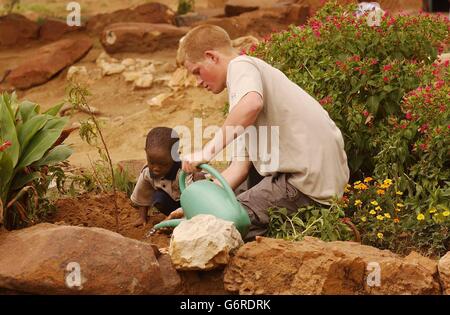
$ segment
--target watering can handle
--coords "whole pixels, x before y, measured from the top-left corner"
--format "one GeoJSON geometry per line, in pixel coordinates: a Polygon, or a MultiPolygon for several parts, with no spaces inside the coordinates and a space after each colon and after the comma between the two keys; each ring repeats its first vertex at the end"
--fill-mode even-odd
{"type": "MultiPolygon", "coordinates": [[[[200,164],[199,167],[205,170],[216,178],[218,179],[222,186],[225,190],[232,201],[237,203],[237,200],[235,195],[228,183],[218,171],[211,166],[207,164],[200,164]]],[[[179,187],[181,192],[185,191],[186,185],[185,181],[186,179],[186,173],[182,170],[179,179],[179,187]]]]}

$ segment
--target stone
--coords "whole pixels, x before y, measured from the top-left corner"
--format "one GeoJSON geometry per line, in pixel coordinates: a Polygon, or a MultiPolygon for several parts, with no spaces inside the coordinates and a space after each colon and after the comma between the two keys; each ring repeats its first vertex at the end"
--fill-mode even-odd
{"type": "Polygon", "coordinates": [[[301,241],[295,242],[261,237],[256,241],[247,243],[239,249],[226,268],[224,274],[224,284],[227,291],[242,294],[255,294],[262,291],[266,294],[441,294],[438,278],[437,263],[416,253],[403,258],[387,250],[381,250],[354,242],[325,242],[312,237],[306,237],[301,241]]]}
{"type": "Polygon", "coordinates": [[[102,33],[105,27],[113,23],[130,22],[151,23],[174,24],[175,14],[169,7],[163,4],[155,2],[152,2],[140,5],[133,9],[123,9],[111,13],[99,14],[90,18],[86,25],[87,31],[97,34],[102,33]]]}
{"type": "Polygon", "coordinates": [[[102,75],[105,76],[116,74],[120,74],[121,73],[125,70],[125,66],[123,64],[117,63],[109,63],[105,61],[103,61],[100,65],[100,66],[102,70],[102,75]]]}
{"type": "Polygon", "coordinates": [[[439,276],[442,286],[443,290],[443,294],[450,295],[450,251],[449,251],[439,260],[438,265],[439,276]]]}
{"type": "Polygon", "coordinates": [[[64,35],[71,32],[78,31],[82,29],[82,27],[76,26],[71,26],[67,25],[66,21],[64,21],[53,19],[45,19],[41,25],[39,31],[39,39],[47,41],[52,41],[61,39],[64,35]]]}
{"type": "Polygon", "coordinates": [[[208,17],[205,15],[200,14],[196,12],[189,12],[189,13],[181,15],[177,15],[175,18],[175,22],[178,27],[184,27],[182,26],[188,27],[192,25],[197,22],[206,20],[208,17]]]}
{"type": "Polygon", "coordinates": [[[141,73],[138,78],[134,81],[134,87],[137,88],[149,88],[152,86],[153,80],[153,75],[148,73],[141,73]]]}
{"type": "Polygon", "coordinates": [[[74,81],[79,82],[88,83],[90,79],[90,77],[86,67],[84,66],[72,66],[68,69],[66,79],[70,81],[74,81]]]}
{"type": "Polygon", "coordinates": [[[259,5],[257,2],[249,0],[230,0],[226,2],[224,10],[225,10],[225,16],[229,17],[233,16],[237,16],[243,13],[253,11],[259,9],[259,5]]]}
{"type": "Polygon", "coordinates": [[[26,89],[33,86],[45,83],[63,69],[73,64],[87,54],[92,46],[92,41],[87,37],[82,37],[75,39],[63,39],[44,46],[36,50],[35,56],[31,57],[15,68],[5,77],[5,85],[11,86],[17,89],[26,89]]]}
{"type": "Polygon", "coordinates": [[[163,105],[164,101],[173,95],[172,93],[162,93],[158,95],[147,100],[147,104],[150,106],[154,106],[159,107],[163,105]]]}
{"type": "Polygon", "coordinates": [[[151,52],[170,47],[176,47],[180,38],[186,34],[189,28],[179,28],[175,26],[167,24],[137,23],[129,23],[117,23],[107,26],[101,36],[101,42],[104,48],[108,53],[127,52],[151,52]]]}
{"type": "Polygon", "coordinates": [[[305,24],[310,15],[310,10],[309,6],[297,4],[294,4],[290,6],[290,8],[289,13],[288,13],[286,21],[290,24],[298,25],[302,25],[305,24]]]}
{"type": "Polygon", "coordinates": [[[184,221],[175,228],[172,235],[169,248],[169,253],[174,267],[178,270],[209,270],[225,266],[229,262],[231,254],[238,248],[244,244],[240,234],[232,222],[223,220],[210,215],[198,215],[188,220],[184,221]]]}
{"type": "Polygon", "coordinates": [[[105,229],[55,225],[44,223],[25,229],[11,232],[3,236],[0,245],[0,253],[7,253],[0,256],[0,288],[11,290],[16,290],[23,293],[44,294],[172,294],[178,292],[181,284],[179,276],[170,262],[170,258],[166,255],[162,255],[150,244],[127,238],[105,229]]]}
{"type": "Polygon", "coordinates": [[[18,14],[8,14],[10,15],[0,16],[0,47],[5,46],[9,46],[22,45],[34,40],[38,39],[39,33],[39,25],[23,16],[18,14]]]}

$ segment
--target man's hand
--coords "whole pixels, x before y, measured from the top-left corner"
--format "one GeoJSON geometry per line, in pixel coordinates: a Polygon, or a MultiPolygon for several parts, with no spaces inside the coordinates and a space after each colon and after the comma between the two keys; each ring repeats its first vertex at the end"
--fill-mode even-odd
{"type": "Polygon", "coordinates": [[[182,218],[184,215],[183,209],[181,207],[173,211],[169,214],[164,221],[166,220],[177,219],[182,218]]]}
{"type": "Polygon", "coordinates": [[[201,164],[210,162],[204,156],[202,151],[199,151],[192,154],[187,155],[182,158],[182,170],[187,173],[192,173],[197,170],[198,172],[198,166],[201,164]]]}

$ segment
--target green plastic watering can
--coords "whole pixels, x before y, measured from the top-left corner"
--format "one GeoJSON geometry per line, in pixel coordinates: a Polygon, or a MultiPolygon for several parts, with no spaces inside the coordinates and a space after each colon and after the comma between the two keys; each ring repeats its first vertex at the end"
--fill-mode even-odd
{"type": "MultiPolygon", "coordinates": [[[[185,217],[188,219],[200,214],[209,214],[225,220],[233,222],[243,238],[247,234],[250,224],[250,220],[247,212],[237,200],[233,191],[221,174],[211,166],[207,164],[202,164],[198,166],[205,170],[220,181],[222,188],[209,180],[202,180],[194,182],[187,187],[185,182],[186,178],[186,173],[182,171],[179,180],[179,185],[181,193],[180,202],[184,212],[185,217]]],[[[162,222],[154,226],[150,233],[153,234],[156,230],[167,227],[175,227],[185,219],[175,219],[162,222]]]]}

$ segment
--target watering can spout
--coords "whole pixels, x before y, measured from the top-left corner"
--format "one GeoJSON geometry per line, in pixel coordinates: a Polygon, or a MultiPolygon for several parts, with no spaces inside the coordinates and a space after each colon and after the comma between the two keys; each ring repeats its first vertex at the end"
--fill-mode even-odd
{"type": "MultiPolygon", "coordinates": [[[[205,170],[218,179],[222,186],[221,187],[208,180],[202,180],[194,182],[187,187],[185,183],[186,177],[186,173],[182,171],[179,180],[179,185],[181,193],[180,202],[186,218],[189,219],[199,214],[209,214],[225,220],[233,222],[236,227],[244,238],[250,225],[250,220],[247,212],[237,200],[233,191],[227,182],[216,169],[207,164],[201,164],[199,167],[205,170]]],[[[176,227],[183,219],[175,219],[161,222],[153,227],[155,230],[166,227],[176,227]]]]}

